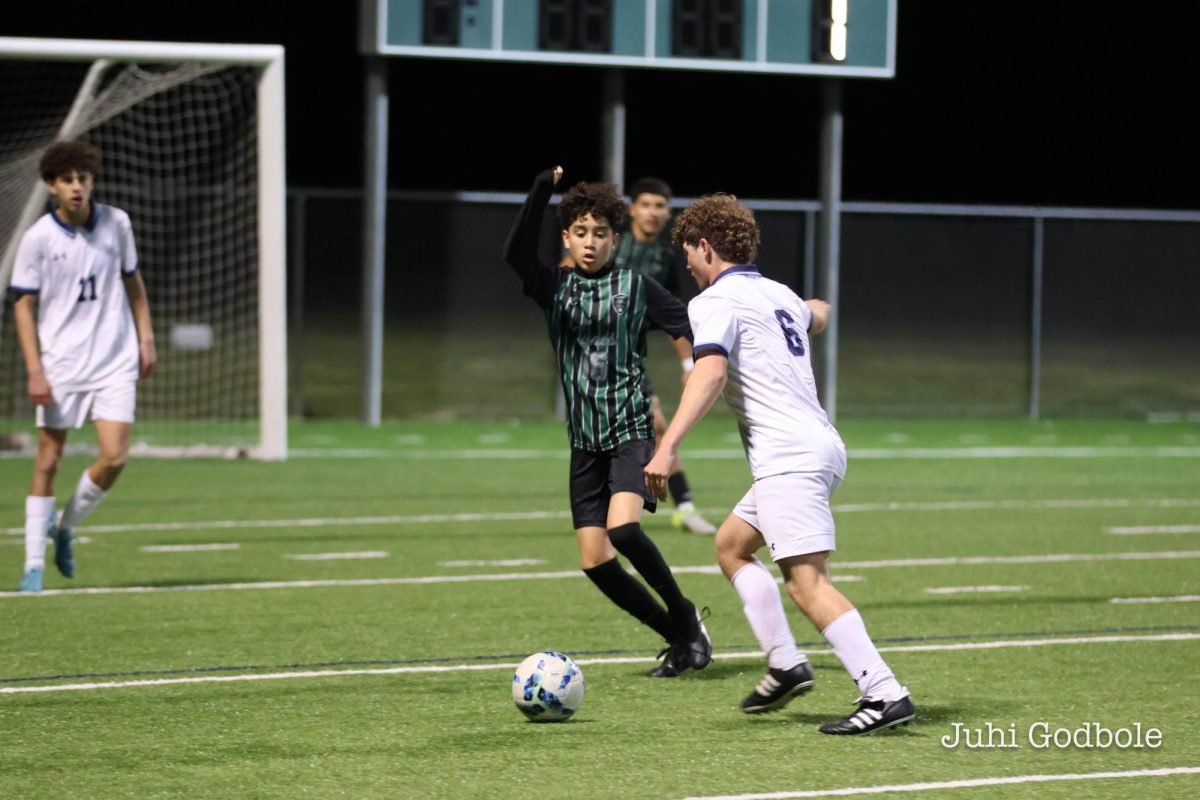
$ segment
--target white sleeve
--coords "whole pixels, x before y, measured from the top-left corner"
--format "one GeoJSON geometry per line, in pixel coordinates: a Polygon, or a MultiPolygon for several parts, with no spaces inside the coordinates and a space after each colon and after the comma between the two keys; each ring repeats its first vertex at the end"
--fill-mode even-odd
{"type": "Polygon", "coordinates": [[[801,312],[800,326],[803,330],[807,331],[811,330],[813,315],[812,309],[809,306],[803,299],[798,298],[798,306],[801,312]]]}
{"type": "Polygon", "coordinates": [[[18,293],[35,293],[40,291],[45,260],[45,250],[40,239],[31,229],[23,235],[19,245],[10,282],[10,289],[18,293]]]}
{"type": "Polygon", "coordinates": [[[700,297],[693,299],[689,306],[689,315],[694,337],[693,352],[699,355],[704,351],[715,352],[728,357],[735,345],[737,336],[737,321],[730,304],[718,297],[700,297]]]}
{"type": "Polygon", "coordinates": [[[119,223],[121,255],[121,272],[123,276],[130,276],[137,270],[138,264],[137,252],[132,229],[132,225],[127,214],[123,214],[119,223]]]}

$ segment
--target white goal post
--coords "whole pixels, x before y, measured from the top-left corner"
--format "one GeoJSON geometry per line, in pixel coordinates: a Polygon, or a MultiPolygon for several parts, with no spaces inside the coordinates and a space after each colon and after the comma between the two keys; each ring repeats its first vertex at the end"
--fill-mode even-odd
{"type": "MultiPolygon", "coordinates": [[[[255,441],[203,441],[204,433],[185,433],[162,449],[204,455],[230,453],[279,461],[287,457],[284,50],[282,46],[16,38],[0,37],[0,66],[9,65],[12,84],[0,82],[4,108],[0,108],[0,290],[8,289],[18,238],[44,210],[47,194],[36,173],[41,152],[54,141],[86,136],[98,142],[104,160],[95,196],[129,210],[149,284],[155,269],[188,271],[187,279],[171,277],[169,317],[162,317],[163,298],[149,293],[159,342],[160,364],[169,375],[177,347],[179,364],[195,363],[186,376],[181,365],[158,416],[194,420],[201,432],[205,418],[240,415],[258,424],[255,441]],[[241,325],[227,324],[230,346],[252,351],[237,359],[223,357],[212,343],[222,339],[222,321],[207,320],[249,290],[257,293],[257,304],[247,297],[241,325]],[[77,70],[70,78],[73,95],[54,106],[39,74],[30,79],[24,71],[42,63],[77,70]],[[240,392],[236,413],[227,413],[219,377],[236,372],[243,364],[245,373],[257,368],[257,386],[252,375],[230,376],[249,385],[240,392]],[[238,115],[236,134],[216,130],[226,107],[238,115]],[[48,115],[29,121],[11,109],[21,102],[48,115]],[[168,241],[158,264],[148,260],[155,236],[168,241]],[[151,123],[121,121],[136,115],[159,114],[151,123]],[[175,205],[176,217],[158,213],[175,205]],[[142,111],[158,102],[163,110],[142,111]],[[135,209],[144,203],[143,222],[135,209]]],[[[12,332],[6,331],[0,352],[17,350],[12,332]]],[[[146,393],[168,391],[149,384],[146,393]]]]}

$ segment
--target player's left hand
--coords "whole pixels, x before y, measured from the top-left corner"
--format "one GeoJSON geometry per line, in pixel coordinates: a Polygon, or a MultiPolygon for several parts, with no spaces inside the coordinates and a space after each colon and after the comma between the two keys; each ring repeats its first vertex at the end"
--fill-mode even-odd
{"type": "Polygon", "coordinates": [[[677,457],[674,452],[660,447],[651,460],[644,469],[645,480],[648,491],[659,500],[666,500],[668,491],[668,477],[677,464],[677,457]]]}
{"type": "Polygon", "coordinates": [[[140,342],[139,349],[139,374],[140,378],[147,378],[152,375],[157,359],[155,343],[153,339],[148,339],[140,342]]]}

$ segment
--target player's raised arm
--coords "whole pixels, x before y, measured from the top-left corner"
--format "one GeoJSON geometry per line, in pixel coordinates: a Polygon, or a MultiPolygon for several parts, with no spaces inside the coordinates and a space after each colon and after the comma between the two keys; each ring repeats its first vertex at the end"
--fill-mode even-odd
{"type": "Polygon", "coordinates": [[[804,301],[812,313],[812,320],[808,329],[810,334],[816,335],[822,333],[827,327],[831,311],[831,307],[829,303],[825,301],[817,299],[804,301]]]}
{"type": "Polygon", "coordinates": [[[551,301],[556,280],[554,273],[546,274],[551,269],[540,262],[538,252],[543,215],[553,191],[563,172],[561,165],[542,172],[537,176],[505,244],[504,259],[521,276],[525,293],[546,307],[551,301]]]}

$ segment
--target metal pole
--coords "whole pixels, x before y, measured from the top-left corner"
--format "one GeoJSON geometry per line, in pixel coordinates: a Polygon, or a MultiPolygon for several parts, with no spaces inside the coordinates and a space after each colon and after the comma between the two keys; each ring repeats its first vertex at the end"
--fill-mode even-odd
{"type": "Polygon", "coordinates": [[[292,199],[290,256],[292,261],[291,282],[291,307],[289,316],[292,332],[288,350],[290,359],[289,376],[292,384],[289,393],[292,417],[302,418],[304,414],[302,356],[304,333],[304,311],[306,258],[305,251],[306,209],[307,197],[302,193],[294,193],[292,199]]]}
{"type": "Polygon", "coordinates": [[[1043,303],[1044,263],[1044,219],[1036,216],[1033,221],[1033,238],[1031,292],[1030,366],[1029,409],[1029,416],[1036,420],[1040,415],[1040,388],[1043,303]]]}
{"type": "Polygon", "coordinates": [[[379,426],[381,418],[384,279],[384,263],[386,232],[387,153],[389,110],[387,60],[378,56],[367,56],[365,68],[366,131],[364,181],[365,187],[362,292],[363,385],[362,421],[373,427],[379,426]]]}
{"type": "Polygon", "coordinates": [[[816,297],[816,212],[806,211],[804,215],[804,253],[803,297],[810,299],[816,297]]]}
{"type": "Polygon", "coordinates": [[[604,180],[616,184],[618,191],[623,191],[623,185],[625,169],[625,145],[626,119],[624,70],[617,68],[605,70],[604,76],[603,149],[602,157],[604,173],[604,180]]]}
{"type": "Polygon", "coordinates": [[[820,187],[821,210],[819,214],[818,265],[823,277],[824,299],[831,304],[830,321],[824,334],[825,354],[824,407],[831,421],[836,421],[837,405],[837,365],[839,314],[839,277],[842,157],[843,153],[843,121],[841,83],[837,78],[822,79],[822,101],[820,187]]]}

